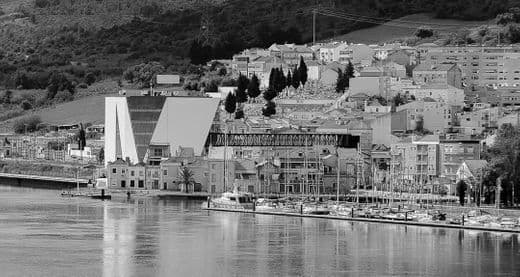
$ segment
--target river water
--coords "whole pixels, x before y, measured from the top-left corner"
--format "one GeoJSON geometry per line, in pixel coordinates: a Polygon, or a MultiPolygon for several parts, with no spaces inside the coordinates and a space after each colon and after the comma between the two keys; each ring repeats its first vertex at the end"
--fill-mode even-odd
{"type": "Polygon", "coordinates": [[[58,191],[0,187],[0,276],[520,276],[520,239],[518,235],[417,227],[412,227],[327,220],[202,211],[200,201],[142,199],[129,201],[123,198],[104,202],[95,200],[61,198],[58,191]]]}

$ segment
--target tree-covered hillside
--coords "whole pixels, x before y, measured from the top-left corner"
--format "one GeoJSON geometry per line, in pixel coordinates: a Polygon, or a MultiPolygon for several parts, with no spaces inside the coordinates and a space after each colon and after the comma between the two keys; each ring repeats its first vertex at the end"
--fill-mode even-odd
{"type": "MultiPolygon", "coordinates": [[[[0,25],[0,85],[9,87],[20,86],[21,74],[39,81],[30,83],[29,88],[45,88],[51,71],[63,71],[78,78],[78,82],[82,81],[87,73],[93,73],[98,80],[108,76],[120,76],[127,67],[145,61],[160,61],[170,71],[182,72],[188,70],[187,62],[191,55],[195,62],[201,62],[213,58],[229,58],[234,53],[248,47],[265,47],[274,42],[308,42],[312,40],[312,10],[315,6],[316,0],[223,0],[219,1],[175,0],[136,1],[132,0],[34,0],[30,6],[20,6],[17,10],[24,21],[15,21],[0,25]]],[[[419,12],[434,12],[440,17],[472,20],[493,18],[513,6],[520,6],[520,0],[325,0],[317,2],[330,10],[381,20],[387,20],[419,12]]],[[[373,25],[365,20],[349,20],[317,15],[317,39],[324,39],[373,25]]]]}

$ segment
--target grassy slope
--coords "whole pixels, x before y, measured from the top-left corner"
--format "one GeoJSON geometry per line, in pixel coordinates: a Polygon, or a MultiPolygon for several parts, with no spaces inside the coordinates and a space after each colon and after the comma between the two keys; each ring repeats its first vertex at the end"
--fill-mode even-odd
{"type": "MultiPolygon", "coordinates": [[[[386,24],[365,29],[359,30],[334,38],[334,40],[342,40],[357,43],[368,43],[366,44],[385,42],[407,37],[413,36],[416,28],[426,24],[408,24],[409,28],[403,28],[391,26],[386,24]]],[[[438,32],[446,33],[453,32],[465,28],[471,28],[482,25],[491,24],[493,23],[490,21],[465,21],[449,19],[435,19],[432,15],[424,14],[415,14],[400,18],[399,20],[423,22],[427,22],[431,24],[457,24],[459,27],[452,26],[445,28],[444,27],[438,32]]],[[[391,21],[390,24],[395,23],[397,21],[391,21]]]]}

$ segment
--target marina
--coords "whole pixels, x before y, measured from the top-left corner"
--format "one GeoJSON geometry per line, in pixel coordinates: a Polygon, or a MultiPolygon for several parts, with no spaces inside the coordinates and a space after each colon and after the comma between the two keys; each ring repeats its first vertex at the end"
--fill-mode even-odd
{"type": "Polygon", "coordinates": [[[0,186],[0,209],[4,211],[0,217],[2,228],[0,233],[0,267],[4,276],[171,276],[174,271],[176,276],[228,276],[232,275],[279,276],[327,276],[336,275],[359,276],[456,276],[461,272],[473,276],[514,276],[519,269],[519,234],[474,230],[463,230],[441,227],[429,227],[395,224],[374,224],[370,222],[325,219],[318,217],[283,216],[264,214],[208,211],[201,209],[202,201],[173,200],[153,198],[129,199],[117,196],[110,201],[98,201],[85,198],[60,198],[55,191],[16,187],[0,186]]]}

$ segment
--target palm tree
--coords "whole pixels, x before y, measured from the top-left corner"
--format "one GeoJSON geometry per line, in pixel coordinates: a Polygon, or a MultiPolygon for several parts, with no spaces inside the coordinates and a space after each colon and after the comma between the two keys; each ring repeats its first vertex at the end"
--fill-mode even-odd
{"type": "Polygon", "coordinates": [[[180,171],[179,172],[178,177],[179,181],[183,184],[183,189],[180,191],[189,192],[193,190],[191,188],[195,181],[194,180],[194,175],[192,171],[187,167],[182,167],[180,171]]]}

